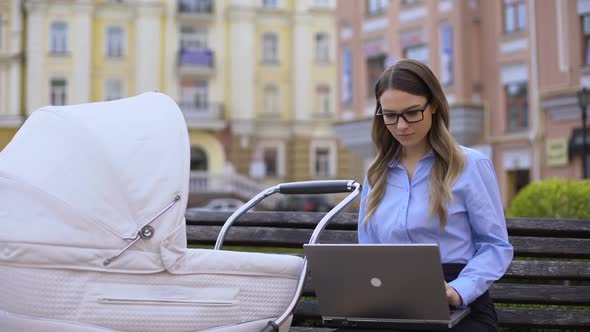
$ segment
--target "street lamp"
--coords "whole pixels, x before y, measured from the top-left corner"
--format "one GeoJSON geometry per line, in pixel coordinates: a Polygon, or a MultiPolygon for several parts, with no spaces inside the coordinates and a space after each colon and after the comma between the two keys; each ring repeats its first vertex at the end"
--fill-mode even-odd
{"type": "Polygon", "coordinates": [[[585,87],[577,92],[578,103],[580,107],[581,112],[582,124],[582,147],[583,177],[585,180],[588,176],[587,172],[588,168],[587,167],[586,144],[586,112],[590,98],[590,91],[585,87]]]}

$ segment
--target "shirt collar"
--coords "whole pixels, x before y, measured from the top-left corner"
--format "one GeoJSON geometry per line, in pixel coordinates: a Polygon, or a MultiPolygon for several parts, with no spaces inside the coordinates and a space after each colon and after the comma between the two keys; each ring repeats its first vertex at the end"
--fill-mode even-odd
{"type": "MultiPolygon", "coordinates": [[[[395,158],[389,162],[388,165],[389,168],[395,168],[399,166],[399,161],[395,158]]],[[[420,161],[429,159],[434,158],[434,154],[432,150],[430,150],[420,161]]]]}

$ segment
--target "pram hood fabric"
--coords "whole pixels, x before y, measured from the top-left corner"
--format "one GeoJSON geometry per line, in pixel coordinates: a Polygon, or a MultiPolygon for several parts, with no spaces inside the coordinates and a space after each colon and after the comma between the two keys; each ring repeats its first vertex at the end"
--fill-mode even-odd
{"type": "Polygon", "coordinates": [[[188,194],[190,150],[187,129],[182,113],[171,98],[162,93],[150,92],[138,96],[114,101],[68,106],[48,106],[33,112],[6,148],[0,154],[0,264],[40,267],[134,273],[150,273],[167,270],[173,271],[186,254],[186,233],[184,216],[188,194]],[[141,239],[105,267],[104,261],[118,253],[136,237],[140,228],[153,219],[153,237],[141,239]]]}

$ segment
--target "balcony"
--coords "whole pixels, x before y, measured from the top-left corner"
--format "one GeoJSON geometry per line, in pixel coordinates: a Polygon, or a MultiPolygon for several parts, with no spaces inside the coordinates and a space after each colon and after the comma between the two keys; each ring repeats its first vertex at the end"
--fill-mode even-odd
{"type": "Polygon", "coordinates": [[[213,15],[213,0],[180,0],[178,4],[178,18],[180,22],[193,22],[197,21],[202,22],[212,22],[214,18],[213,15]]]}
{"type": "Polygon", "coordinates": [[[183,75],[198,76],[212,76],[214,68],[214,54],[212,50],[208,49],[200,49],[184,48],[179,51],[178,62],[178,66],[179,74],[183,75]]]}
{"type": "Polygon", "coordinates": [[[218,103],[214,103],[203,106],[198,106],[193,103],[181,102],[177,103],[181,109],[186,121],[188,128],[193,129],[209,129],[220,130],[225,128],[225,122],[223,108],[223,104],[218,103]]]}
{"type": "Polygon", "coordinates": [[[465,146],[469,146],[475,144],[478,139],[483,135],[484,129],[484,115],[482,107],[474,105],[450,105],[450,131],[458,143],[465,146]]]}
{"type": "MultiPolygon", "coordinates": [[[[199,196],[218,197],[226,197],[231,196],[239,198],[246,202],[266,188],[251,179],[231,171],[225,171],[217,173],[213,173],[205,171],[190,171],[189,194],[193,199],[199,196]]],[[[278,196],[269,196],[259,203],[267,209],[271,209],[275,207],[278,202],[278,196]]]]}

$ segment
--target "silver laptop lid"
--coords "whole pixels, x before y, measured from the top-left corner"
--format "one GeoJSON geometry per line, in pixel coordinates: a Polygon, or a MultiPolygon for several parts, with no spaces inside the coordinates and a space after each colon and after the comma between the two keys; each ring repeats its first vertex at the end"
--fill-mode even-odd
{"type": "Polygon", "coordinates": [[[444,287],[444,282],[438,246],[434,244],[405,244],[401,245],[389,244],[363,245],[355,244],[316,244],[303,246],[308,260],[314,286],[319,302],[321,315],[325,318],[368,319],[377,319],[446,321],[450,320],[450,312],[444,287]]]}

